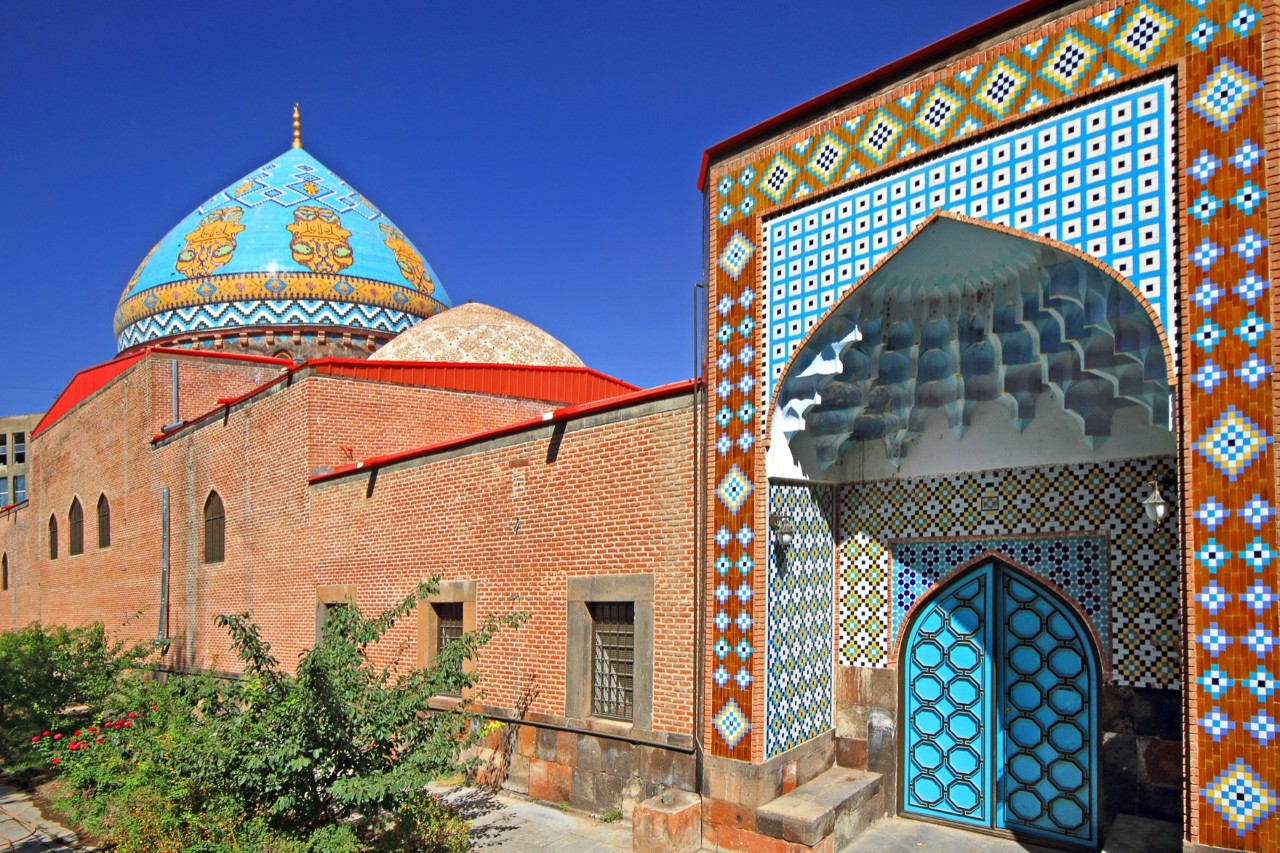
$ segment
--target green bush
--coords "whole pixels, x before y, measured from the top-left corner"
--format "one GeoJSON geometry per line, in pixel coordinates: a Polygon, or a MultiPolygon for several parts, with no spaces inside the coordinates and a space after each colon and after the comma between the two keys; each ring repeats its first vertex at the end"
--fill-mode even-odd
{"type": "Polygon", "coordinates": [[[442,648],[435,665],[425,669],[374,666],[367,651],[437,586],[424,583],[396,606],[368,619],[353,606],[332,609],[320,642],[301,657],[294,675],[282,670],[248,613],[218,617],[245,667],[244,677],[230,681],[202,674],[171,676],[164,682],[130,682],[129,710],[59,738],[38,736],[32,746],[68,785],[63,807],[88,828],[126,850],[465,850],[469,847],[467,823],[423,790],[429,781],[464,768],[459,754],[480,739],[480,718],[466,703],[448,712],[428,712],[428,697],[470,686],[476,678],[460,666],[502,627],[519,625],[522,615],[487,619],[481,628],[442,648]]]}
{"type": "Polygon", "coordinates": [[[153,647],[142,643],[132,644],[109,640],[101,622],[75,628],[57,626],[47,627],[36,623],[20,630],[0,634],[0,768],[12,771],[24,768],[24,752],[21,748],[32,734],[67,719],[90,718],[120,696],[128,675],[136,675],[153,652],[153,647]]]}

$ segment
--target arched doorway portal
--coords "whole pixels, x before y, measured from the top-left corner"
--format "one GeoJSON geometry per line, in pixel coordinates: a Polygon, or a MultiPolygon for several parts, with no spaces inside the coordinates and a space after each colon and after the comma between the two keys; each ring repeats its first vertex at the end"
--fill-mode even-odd
{"type": "Polygon", "coordinates": [[[1100,663],[1087,629],[1070,605],[1049,587],[1003,560],[988,557],[952,577],[919,602],[904,631],[900,659],[903,689],[901,713],[901,810],[908,814],[1094,847],[1099,837],[1098,739],[1097,708],[1100,663]]]}

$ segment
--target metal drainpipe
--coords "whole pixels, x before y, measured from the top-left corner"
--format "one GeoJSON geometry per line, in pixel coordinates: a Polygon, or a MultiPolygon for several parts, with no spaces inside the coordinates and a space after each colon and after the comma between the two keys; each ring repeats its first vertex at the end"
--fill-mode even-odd
{"type": "Polygon", "coordinates": [[[169,424],[164,428],[167,430],[179,425],[179,373],[178,360],[174,357],[171,361],[171,419],[169,424]]]}
{"type": "MultiPolygon", "coordinates": [[[[169,559],[170,519],[169,507],[170,499],[170,491],[168,487],[163,487],[161,496],[162,500],[161,525],[161,578],[159,611],[157,633],[155,644],[160,646],[168,639],[168,588],[170,564],[169,559]]],[[[176,369],[174,381],[176,387],[176,369]]]]}
{"type": "MultiPolygon", "coordinates": [[[[694,390],[694,444],[693,453],[694,505],[694,569],[695,613],[694,638],[694,713],[695,777],[699,792],[703,783],[705,745],[703,741],[706,643],[706,571],[705,539],[708,523],[706,517],[706,432],[706,380],[707,338],[702,304],[699,300],[699,288],[703,300],[709,300],[710,280],[705,278],[694,287],[693,340],[694,376],[703,379],[702,387],[694,390]]],[[[701,279],[710,267],[710,192],[706,191],[700,211],[702,228],[701,279]]]]}

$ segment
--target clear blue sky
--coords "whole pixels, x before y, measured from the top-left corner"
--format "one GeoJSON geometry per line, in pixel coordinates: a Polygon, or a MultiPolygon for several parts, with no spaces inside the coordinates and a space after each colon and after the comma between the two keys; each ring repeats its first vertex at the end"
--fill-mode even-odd
{"type": "Polygon", "coordinates": [[[701,197],[695,185],[702,150],[734,133],[1012,4],[992,0],[775,4],[691,2],[597,3],[252,2],[188,3],[154,0],[67,3],[44,0],[0,5],[0,253],[0,302],[5,332],[0,414],[44,410],[76,370],[114,356],[111,318],[123,285],[150,246],[205,198],[288,148],[291,104],[301,101],[305,148],[376,203],[425,253],[456,305],[472,299],[508,310],[547,329],[601,371],[647,387],[693,376],[692,286],[701,276],[701,197]]]}

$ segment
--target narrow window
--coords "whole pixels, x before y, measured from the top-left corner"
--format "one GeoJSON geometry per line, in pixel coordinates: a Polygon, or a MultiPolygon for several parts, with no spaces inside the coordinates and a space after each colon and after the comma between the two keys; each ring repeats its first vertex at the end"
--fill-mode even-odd
{"type": "Polygon", "coordinates": [[[633,715],[635,641],[634,604],[630,602],[596,603],[590,605],[592,618],[593,644],[592,715],[630,721],[633,715]]]}
{"type": "Polygon", "coordinates": [[[0,466],[8,465],[8,435],[6,434],[0,433],[0,466]]]}
{"type": "Polygon", "coordinates": [[[48,528],[49,560],[55,560],[58,556],[58,529],[56,516],[52,515],[49,517],[48,528]]]}
{"type": "Polygon", "coordinates": [[[0,507],[7,506],[9,505],[9,495],[8,478],[4,477],[0,477],[0,507]]]}
{"type": "Polygon", "coordinates": [[[14,433],[13,438],[13,460],[14,464],[25,464],[25,433],[14,433]]]}
{"type": "Polygon", "coordinates": [[[13,487],[14,491],[13,498],[14,503],[21,503],[27,499],[26,480],[26,475],[15,475],[13,479],[13,487]]]}
{"type": "Polygon", "coordinates": [[[5,591],[9,590],[9,569],[7,553],[0,556],[0,590],[5,591]]]}
{"type": "Polygon", "coordinates": [[[105,494],[101,494],[97,505],[98,525],[98,546],[100,549],[109,547],[111,538],[110,521],[110,506],[105,494]]]}
{"type": "Polygon", "coordinates": [[[204,563],[217,563],[224,561],[225,521],[224,507],[219,494],[215,491],[210,493],[204,508],[204,563]]]}
{"type": "MultiPolygon", "coordinates": [[[[461,637],[463,633],[463,602],[439,602],[432,605],[436,611],[437,623],[436,649],[437,654],[447,646],[461,637]]],[[[447,692],[441,695],[461,696],[460,690],[447,692]]]]}
{"type": "Polygon", "coordinates": [[[78,498],[74,498],[69,513],[69,555],[79,555],[83,553],[83,510],[78,498]]]}

